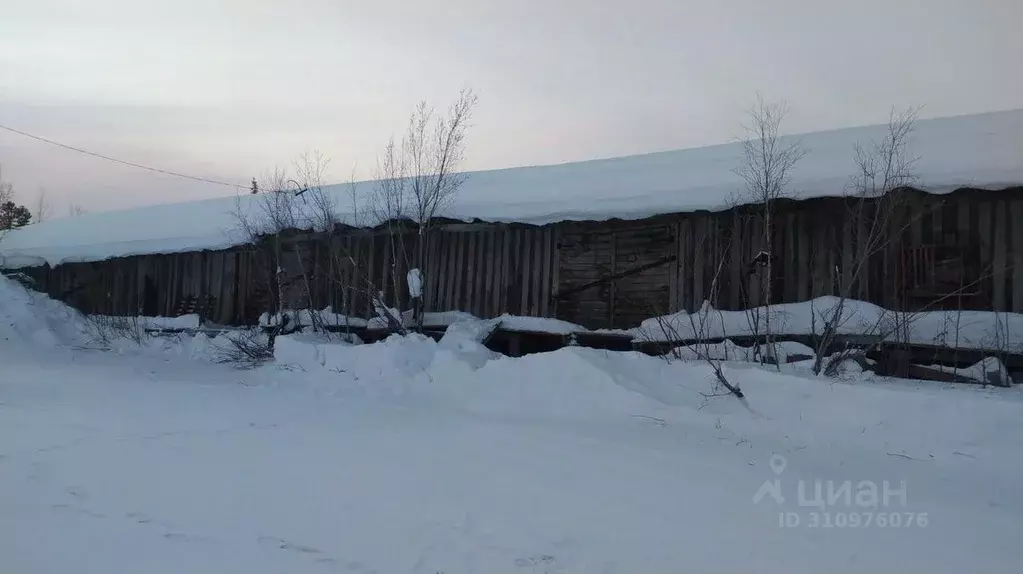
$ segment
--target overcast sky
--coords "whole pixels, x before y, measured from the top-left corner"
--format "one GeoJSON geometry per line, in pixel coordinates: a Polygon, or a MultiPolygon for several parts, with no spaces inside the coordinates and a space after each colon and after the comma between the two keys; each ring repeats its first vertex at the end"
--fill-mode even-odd
{"type": "MultiPolygon", "coordinates": [[[[743,115],[758,91],[791,107],[786,130],[798,132],[883,122],[892,106],[924,105],[923,117],[1023,108],[1023,0],[506,0],[281,0],[90,0],[0,0],[0,124],[135,162],[243,184],[276,164],[285,165],[305,149],[319,149],[331,158],[332,180],[371,176],[379,150],[392,133],[399,132],[419,99],[444,107],[464,84],[474,87],[480,99],[469,138],[466,169],[478,169],[571,161],[728,142],[740,133],[743,115]]],[[[56,215],[65,215],[70,201],[95,210],[232,194],[232,189],[138,171],[0,131],[0,165],[25,204],[45,187],[56,215]]]]}

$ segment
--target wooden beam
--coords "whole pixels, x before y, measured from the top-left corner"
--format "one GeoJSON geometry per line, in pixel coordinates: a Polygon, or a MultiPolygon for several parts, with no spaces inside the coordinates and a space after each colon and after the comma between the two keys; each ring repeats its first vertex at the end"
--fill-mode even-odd
{"type": "Polygon", "coordinates": [[[1007,228],[1006,213],[1008,209],[1007,202],[1000,201],[995,204],[995,208],[992,214],[994,218],[991,226],[993,253],[993,279],[994,283],[993,296],[993,311],[1007,311],[1006,296],[1006,278],[1009,261],[1007,255],[1007,228]]]}
{"type": "Polygon", "coordinates": [[[1023,313],[1023,226],[1023,201],[1012,201],[1010,205],[1011,217],[1010,221],[1014,222],[1010,229],[1012,237],[1012,266],[1011,273],[1012,295],[1012,312],[1023,313]]]}
{"type": "Polygon", "coordinates": [[[529,299],[530,303],[528,313],[531,316],[541,316],[541,292],[542,266],[544,246],[543,237],[545,233],[542,228],[537,228],[531,232],[533,248],[533,254],[532,263],[530,266],[530,272],[532,276],[532,287],[529,299]]]}
{"type": "MultiPolygon", "coordinates": [[[[551,231],[552,237],[552,256],[553,260],[551,273],[550,288],[548,295],[549,298],[560,289],[560,271],[562,259],[561,254],[561,246],[560,227],[554,226],[551,231]]],[[[552,298],[549,311],[549,316],[554,317],[558,317],[558,300],[552,298]]]]}
{"type": "Polygon", "coordinates": [[[617,273],[611,275],[567,290],[558,292],[553,297],[556,299],[561,300],[571,295],[614,280],[640,273],[646,270],[661,266],[677,260],[677,255],[672,255],[647,264],[646,264],[617,273]]]}
{"type": "Polygon", "coordinates": [[[529,278],[531,250],[532,245],[530,229],[525,228],[517,231],[521,242],[521,248],[519,252],[520,292],[520,299],[518,311],[514,314],[524,315],[528,314],[529,278]]]}
{"type": "Polygon", "coordinates": [[[551,282],[552,271],[551,268],[554,257],[552,252],[555,247],[552,237],[553,235],[553,226],[543,228],[544,245],[543,250],[541,289],[537,295],[540,315],[547,317],[552,315],[550,307],[552,299],[549,295],[554,291],[551,282]]]}

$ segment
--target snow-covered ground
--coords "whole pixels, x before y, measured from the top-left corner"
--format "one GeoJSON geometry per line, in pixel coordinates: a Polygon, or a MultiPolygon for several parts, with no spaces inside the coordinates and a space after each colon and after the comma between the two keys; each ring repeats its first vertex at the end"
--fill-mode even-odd
{"type": "Polygon", "coordinates": [[[0,572],[294,573],[309,572],[447,573],[688,572],[1016,572],[1023,561],[1023,495],[1023,395],[1017,390],[860,379],[813,379],[793,366],[784,372],[737,363],[726,363],[725,374],[745,391],[747,402],[716,394],[711,370],[700,362],[671,364],[645,355],[572,348],[518,358],[497,357],[473,341],[473,329],[459,328],[439,342],[412,336],[369,345],[347,345],[298,334],[278,340],[276,361],[248,371],[209,361],[215,342],[205,338],[161,339],[108,351],[78,349],[91,337],[89,325],[68,309],[0,278],[0,572]]]}

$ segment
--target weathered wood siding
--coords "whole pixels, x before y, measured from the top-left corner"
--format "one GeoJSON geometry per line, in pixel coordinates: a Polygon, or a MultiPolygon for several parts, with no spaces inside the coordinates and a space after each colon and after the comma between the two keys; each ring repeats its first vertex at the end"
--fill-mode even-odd
{"type": "Polygon", "coordinates": [[[93,314],[169,316],[177,315],[184,298],[211,296],[216,299],[209,320],[225,324],[241,324],[249,322],[261,312],[246,299],[252,292],[254,267],[251,253],[241,248],[222,251],[211,251],[126,257],[90,263],[68,263],[52,268],[45,266],[20,270],[36,280],[36,288],[87,313],[93,314]]]}
{"type": "MultiPolygon", "coordinates": [[[[554,316],[555,308],[552,292],[558,269],[558,229],[553,226],[495,225],[450,225],[432,231],[425,251],[426,263],[421,270],[424,280],[422,297],[426,311],[462,310],[483,317],[493,317],[504,313],[535,316],[554,316]]],[[[284,301],[287,308],[301,308],[331,305],[336,310],[357,316],[373,316],[371,293],[379,290],[388,306],[409,307],[407,273],[415,258],[416,236],[410,233],[399,238],[383,233],[354,231],[341,236],[301,236],[283,243],[280,256],[285,288],[284,301]]]]}
{"type": "Polygon", "coordinates": [[[562,223],[560,283],[559,317],[591,327],[630,327],[647,317],[683,309],[693,311],[706,300],[719,309],[740,309],[766,304],[767,266],[753,263],[759,253],[771,254],[771,303],[798,302],[825,295],[840,295],[848,283],[851,297],[893,308],[927,309],[940,308],[988,309],[1023,312],[1023,233],[1013,228],[1023,224],[1023,187],[996,192],[963,189],[943,196],[907,190],[890,216],[868,212],[855,218],[849,199],[829,198],[779,202],[774,208],[771,237],[765,236],[763,211],[754,205],[722,212],[698,212],[656,217],[637,222],[562,223]],[[623,277],[616,275],[675,254],[676,260],[623,277]],[[867,241],[874,222],[885,222],[885,236],[878,242],[867,241]],[[914,288],[912,261],[916,272],[936,284],[929,290],[914,288]],[[855,281],[848,281],[861,260],[865,262],[855,281]]]}
{"type": "MultiPolygon", "coordinates": [[[[872,218],[852,219],[845,199],[821,198],[781,202],[774,208],[772,237],[764,237],[762,211],[752,206],[721,212],[699,212],[660,216],[639,221],[568,222],[552,225],[455,224],[436,227],[426,250],[424,304],[427,311],[462,310],[484,317],[509,314],[558,317],[593,328],[626,328],[656,314],[697,309],[706,299],[720,309],[738,309],[765,303],[761,287],[767,267],[751,264],[761,251],[772,254],[771,302],[796,302],[840,292],[842,283],[869,248],[863,240],[872,218]]],[[[275,309],[280,296],[287,308],[326,307],[361,317],[373,315],[369,286],[383,293],[388,304],[408,307],[407,271],[417,240],[412,232],[397,240],[379,230],[350,230],[336,235],[292,234],[283,241],[278,256],[268,247],[129,257],[20,270],[35,279],[37,288],[88,313],[175,315],[187,297],[213,297],[209,320],[226,324],[253,324],[264,311],[275,309]],[[278,266],[284,291],[278,294],[278,266]]],[[[889,224],[890,240],[870,256],[861,276],[852,285],[851,296],[892,308],[943,306],[1023,312],[1023,217],[1023,186],[1000,191],[961,190],[943,196],[911,191],[889,224]],[[911,289],[921,273],[964,294],[936,302],[911,289]]]]}
{"type": "Polygon", "coordinates": [[[669,312],[673,261],[666,260],[675,255],[675,232],[673,223],[651,220],[646,222],[580,223],[565,224],[561,232],[558,294],[558,318],[595,328],[607,327],[611,328],[633,326],[646,317],[669,312]],[[605,278],[618,275],[622,276],[612,281],[599,282],[605,278]],[[629,273],[639,269],[644,269],[637,273],[629,273]]]}
{"type": "Polygon", "coordinates": [[[844,278],[851,277],[858,261],[866,257],[867,263],[851,287],[851,297],[893,308],[929,308],[961,305],[965,308],[1023,312],[1023,234],[1013,228],[1016,215],[1023,216],[1023,187],[1000,192],[963,190],[943,196],[910,191],[889,220],[886,238],[872,249],[866,240],[871,223],[879,217],[850,218],[848,201],[837,197],[784,202],[776,206],[770,247],[763,232],[763,215],[759,210],[748,208],[716,213],[701,212],[677,215],[678,261],[675,309],[695,310],[706,299],[721,309],[738,309],[763,304],[761,284],[766,267],[750,265],[760,251],[772,253],[772,303],[798,302],[825,295],[840,295],[844,278]],[[940,254],[926,271],[947,285],[932,295],[956,294],[939,301],[908,289],[906,254],[922,249],[940,254]],[[950,280],[959,283],[949,288],[950,280]]]}
{"type": "Polygon", "coordinates": [[[553,316],[556,310],[551,296],[558,265],[558,229],[553,226],[538,227],[515,225],[511,226],[485,226],[464,231],[441,231],[433,235],[429,248],[427,270],[424,290],[426,309],[432,311],[455,309],[469,312],[482,317],[493,317],[504,313],[534,316],[553,316]]]}

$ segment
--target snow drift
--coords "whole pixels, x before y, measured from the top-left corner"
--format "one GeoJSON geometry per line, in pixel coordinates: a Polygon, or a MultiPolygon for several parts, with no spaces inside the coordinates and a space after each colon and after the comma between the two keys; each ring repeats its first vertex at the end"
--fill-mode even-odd
{"type": "Polygon", "coordinates": [[[93,336],[93,329],[89,322],[77,311],[60,302],[54,300],[43,294],[29,290],[20,284],[0,274],[0,337],[6,345],[29,346],[48,348],[59,346],[86,344],[93,336]]]}
{"type": "Polygon", "coordinates": [[[1023,354],[1023,314],[1005,312],[958,310],[906,312],[894,311],[866,302],[848,299],[843,302],[836,296],[824,296],[805,302],[779,304],[747,310],[727,311],[715,309],[707,302],[695,313],[682,312],[644,320],[640,326],[626,331],[638,341],[680,341],[754,336],[766,332],[765,318],[770,316],[770,333],[776,335],[811,335],[823,333],[825,324],[831,320],[834,311],[841,303],[842,311],[837,320],[837,333],[844,335],[876,335],[888,340],[897,340],[911,344],[1023,354]],[[759,323],[754,323],[754,317],[759,317],[759,323]]]}

